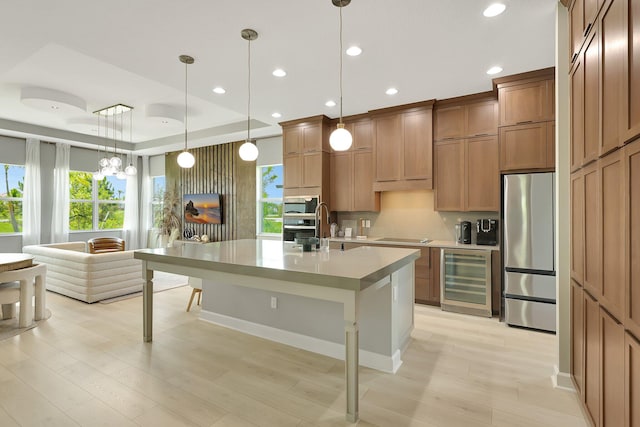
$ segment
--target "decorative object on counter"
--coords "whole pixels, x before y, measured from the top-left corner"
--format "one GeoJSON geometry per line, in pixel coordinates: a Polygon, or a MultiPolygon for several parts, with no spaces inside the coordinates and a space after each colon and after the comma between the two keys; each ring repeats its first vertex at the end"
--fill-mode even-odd
{"type": "Polygon", "coordinates": [[[351,238],[352,236],[352,228],[348,227],[344,229],[344,237],[347,238],[351,238]]]}
{"type": "Polygon", "coordinates": [[[177,159],[178,165],[182,168],[191,168],[195,163],[195,159],[193,155],[188,151],[187,144],[187,119],[188,115],[187,100],[187,74],[188,65],[194,63],[194,58],[190,56],[186,55],[179,55],[179,61],[185,64],[185,107],[184,122],[185,126],[184,135],[184,149],[182,153],[180,153],[177,159]]]}
{"type": "Polygon", "coordinates": [[[209,241],[209,236],[205,234],[203,234],[200,238],[200,240],[204,243],[210,242],[209,241]]]}
{"type": "Polygon", "coordinates": [[[336,151],[346,151],[351,147],[353,138],[350,132],[345,127],[342,119],[343,109],[342,71],[343,65],[343,51],[342,28],[342,7],[349,5],[351,0],[332,0],[333,5],[339,7],[339,30],[340,34],[339,38],[340,42],[340,70],[339,74],[340,94],[340,115],[339,122],[336,129],[330,134],[330,146],[336,151]]]}
{"type": "Polygon", "coordinates": [[[344,230],[340,230],[337,232],[337,236],[340,237],[344,237],[345,235],[345,234],[344,230]]]}
{"type": "Polygon", "coordinates": [[[195,233],[194,229],[190,228],[185,228],[183,232],[183,236],[185,239],[189,239],[193,238],[195,233]]]}
{"type": "Polygon", "coordinates": [[[171,189],[167,189],[164,194],[163,201],[162,217],[160,231],[159,235],[160,247],[171,247],[174,240],[179,238],[181,230],[181,219],[177,214],[179,207],[180,200],[176,191],[171,189]]]}
{"type": "Polygon", "coordinates": [[[244,29],[240,32],[243,39],[248,41],[248,76],[247,85],[248,89],[247,124],[247,140],[239,147],[239,155],[242,160],[247,161],[255,161],[259,154],[258,148],[250,137],[250,118],[251,96],[251,41],[258,39],[258,33],[252,29],[244,29]]]}
{"type": "Polygon", "coordinates": [[[330,224],[330,235],[333,239],[334,238],[337,236],[337,232],[338,226],[335,222],[330,224]]]}

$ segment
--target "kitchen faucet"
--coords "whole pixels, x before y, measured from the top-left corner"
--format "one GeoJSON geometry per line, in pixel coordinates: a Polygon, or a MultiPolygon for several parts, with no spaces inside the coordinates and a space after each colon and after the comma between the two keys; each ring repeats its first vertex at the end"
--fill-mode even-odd
{"type": "Polygon", "coordinates": [[[330,222],[330,214],[328,206],[325,202],[319,202],[315,210],[315,237],[319,239],[320,237],[320,213],[322,206],[324,206],[326,210],[327,218],[327,224],[331,223],[330,222]]]}

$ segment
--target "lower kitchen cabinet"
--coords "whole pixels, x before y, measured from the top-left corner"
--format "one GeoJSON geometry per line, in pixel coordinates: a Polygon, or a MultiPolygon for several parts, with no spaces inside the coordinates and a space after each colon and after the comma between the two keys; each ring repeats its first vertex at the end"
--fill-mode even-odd
{"type": "Polygon", "coordinates": [[[625,409],[625,427],[640,427],[640,399],[640,342],[630,333],[626,331],[624,339],[625,377],[624,393],[625,409]]]}
{"type": "Polygon", "coordinates": [[[600,413],[600,311],[598,302],[589,295],[588,292],[584,292],[583,304],[584,310],[584,326],[585,333],[584,358],[584,401],[588,416],[589,416],[593,425],[599,425],[600,413]]]}
{"type": "Polygon", "coordinates": [[[571,372],[577,392],[584,401],[584,308],[584,296],[582,287],[575,281],[571,279],[571,334],[572,338],[571,343],[571,372]]]}
{"type": "Polygon", "coordinates": [[[619,398],[624,395],[625,364],[624,349],[625,332],[622,325],[601,307],[600,312],[601,364],[601,381],[602,379],[600,402],[600,426],[623,426],[624,422],[624,400],[619,398]]]}

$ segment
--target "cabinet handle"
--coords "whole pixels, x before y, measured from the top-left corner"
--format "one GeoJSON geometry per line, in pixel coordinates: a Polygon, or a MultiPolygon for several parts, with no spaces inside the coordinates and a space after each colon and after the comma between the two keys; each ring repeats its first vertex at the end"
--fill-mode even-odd
{"type": "Polygon", "coordinates": [[[452,140],[456,138],[454,137],[445,137],[447,138],[442,138],[442,140],[452,140]]]}
{"type": "Polygon", "coordinates": [[[592,23],[589,23],[585,29],[583,33],[583,36],[586,36],[589,32],[592,27],[592,23]]]}
{"type": "Polygon", "coordinates": [[[478,137],[483,136],[487,136],[490,134],[488,133],[484,133],[480,134],[476,134],[473,136],[478,137]]]}
{"type": "Polygon", "coordinates": [[[578,53],[574,53],[573,57],[572,55],[571,63],[574,63],[578,57],[579,55],[578,53]]]}
{"type": "Polygon", "coordinates": [[[367,150],[371,148],[369,147],[360,147],[356,148],[356,150],[367,150]]]}
{"type": "Polygon", "coordinates": [[[531,120],[527,120],[529,121],[522,121],[515,123],[519,125],[521,124],[525,124],[532,123],[534,122],[531,120]]]}

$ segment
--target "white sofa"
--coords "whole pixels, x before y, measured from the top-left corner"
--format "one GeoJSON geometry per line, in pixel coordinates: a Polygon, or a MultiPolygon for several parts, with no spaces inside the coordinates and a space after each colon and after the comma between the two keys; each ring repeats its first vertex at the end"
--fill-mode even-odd
{"type": "Polygon", "coordinates": [[[87,244],[83,242],[69,242],[57,244],[31,245],[23,247],[23,252],[34,255],[36,263],[45,263],[47,267],[47,275],[46,288],[51,291],[90,303],[106,299],[141,291],[143,283],[141,261],[133,258],[133,251],[125,251],[96,254],[87,253],[87,244]]]}

